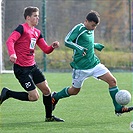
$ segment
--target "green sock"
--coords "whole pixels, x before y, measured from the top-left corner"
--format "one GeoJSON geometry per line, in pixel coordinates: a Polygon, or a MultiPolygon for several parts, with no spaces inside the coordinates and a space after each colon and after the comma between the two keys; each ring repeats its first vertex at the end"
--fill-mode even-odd
{"type": "Polygon", "coordinates": [[[114,106],[116,111],[119,111],[120,110],[122,106],[116,102],[115,97],[116,94],[119,90],[120,89],[116,86],[117,87],[109,88],[110,95],[113,101],[114,106]]]}
{"type": "Polygon", "coordinates": [[[56,93],[54,97],[56,101],[57,100],[58,100],[62,98],[69,97],[70,95],[69,96],[68,91],[69,87],[67,87],[65,88],[59,92],[56,93]]]}

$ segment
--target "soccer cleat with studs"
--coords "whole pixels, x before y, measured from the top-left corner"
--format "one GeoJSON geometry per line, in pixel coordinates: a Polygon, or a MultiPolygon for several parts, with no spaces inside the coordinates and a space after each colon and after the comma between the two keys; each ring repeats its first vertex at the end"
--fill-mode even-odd
{"type": "Polygon", "coordinates": [[[133,111],[133,107],[126,107],[122,106],[121,110],[117,111],[115,109],[115,113],[118,117],[119,116],[124,113],[126,113],[132,111],[133,111]]]}
{"type": "Polygon", "coordinates": [[[57,116],[53,116],[50,118],[45,118],[45,122],[64,122],[64,120],[60,118],[55,117],[57,116]]]}
{"type": "Polygon", "coordinates": [[[53,92],[51,96],[52,100],[52,110],[54,110],[56,105],[58,102],[58,100],[55,100],[54,96],[56,93],[57,92],[53,92]]]}
{"type": "Polygon", "coordinates": [[[10,89],[6,88],[3,88],[1,92],[0,99],[0,106],[6,99],[10,98],[7,96],[7,91],[10,89]]]}

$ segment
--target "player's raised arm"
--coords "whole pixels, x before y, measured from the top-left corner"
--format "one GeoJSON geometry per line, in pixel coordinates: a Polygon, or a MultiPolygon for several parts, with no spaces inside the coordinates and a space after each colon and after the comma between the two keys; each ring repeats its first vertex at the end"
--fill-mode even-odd
{"type": "Polygon", "coordinates": [[[37,40],[37,45],[41,48],[43,52],[47,54],[51,53],[54,49],[59,47],[59,42],[57,41],[54,42],[49,46],[42,36],[41,34],[40,37],[38,41],[37,40]]]}

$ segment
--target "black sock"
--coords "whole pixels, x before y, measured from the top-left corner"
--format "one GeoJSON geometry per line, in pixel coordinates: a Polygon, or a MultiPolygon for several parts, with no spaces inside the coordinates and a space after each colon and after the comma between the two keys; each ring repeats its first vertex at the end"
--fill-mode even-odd
{"type": "Polygon", "coordinates": [[[44,96],[43,94],[43,103],[45,107],[46,114],[46,118],[50,118],[52,115],[52,104],[51,95],[47,96],[44,96]]]}
{"type": "Polygon", "coordinates": [[[9,90],[7,91],[7,95],[10,99],[10,97],[16,99],[24,101],[29,101],[28,94],[27,92],[17,92],[9,90]]]}

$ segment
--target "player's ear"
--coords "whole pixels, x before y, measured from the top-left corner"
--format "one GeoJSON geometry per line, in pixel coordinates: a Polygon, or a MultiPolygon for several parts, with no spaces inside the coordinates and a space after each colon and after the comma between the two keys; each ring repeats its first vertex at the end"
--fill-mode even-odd
{"type": "Polygon", "coordinates": [[[86,24],[88,21],[86,18],[84,22],[86,24]]]}
{"type": "Polygon", "coordinates": [[[29,20],[30,18],[30,16],[26,16],[26,20],[29,20]]]}
{"type": "Polygon", "coordinates": [[[85,22],[88,22],[87,18],[86,20],[85,18],[85,22]]]}

